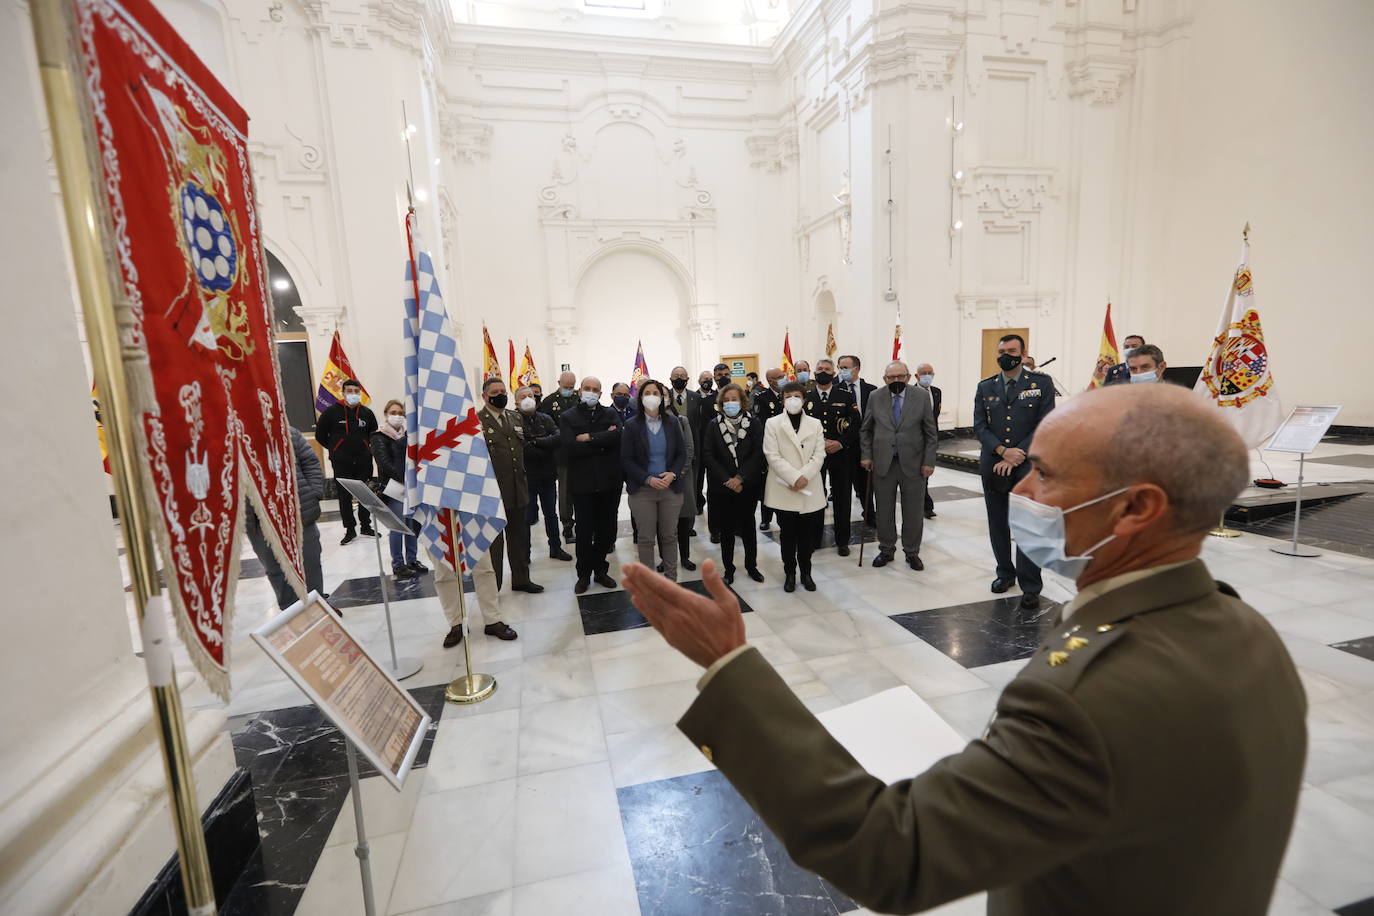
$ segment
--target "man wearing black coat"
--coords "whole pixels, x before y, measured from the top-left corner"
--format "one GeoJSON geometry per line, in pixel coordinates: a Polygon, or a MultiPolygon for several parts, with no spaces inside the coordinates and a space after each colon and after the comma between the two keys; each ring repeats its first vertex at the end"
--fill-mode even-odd
{"type": "MultiPolygon", "coordinates": [[[[330,406],[320,416],[316,426],[316,439],[325,449],[330,458],[335,478],[366,480],[372,476],[373,463],[370,442],[371,436],[379,427],[374,413],[361,403],[361,384],[353,379],[346,379],[342,385],[343,401],[330,406]]],[[[356,529],[352,498],[341,485],[337,493],[341,518],[346,531],[340,544],[348,544],[356,538],[356,529]]],[[[358,512],[363,536],[376,537],[369,511],[359,503],[358,512]]]]}
{"type": "MultiPolygon", "coordinates": [[[[861,359],[856,355],[848,354],[840,357],[837,363],[841,383],[854,394],[859,410],[861,420],[867,416],[869,397],[878,387],[861,378],[861,359]]],[[[865,524],[872,527],[877,523],[873,499],[868,499],[868,480],[869,472],[862,467],[859,460],[859,450],[854,450],[853,477],[852,483],[856,497],[864,507],[863,516],[865,524]]]]}
{"type": "MultiPolygon", "coordinates": [[[[752,410],[762,424],[766,424],[768,420],[784,412],[781,392],[782,386],[787,380],[781,368],[770,368],[765,373],[765,383],[760,385],[751,396],[752,410]]],[[[774,510],[761,500],[759,530],[766,531],[770,529],[774,510]]],[[[760,495],[763,491],[764,483],[760,482],[760,495]]],[[[764,481],[767,476],[765,463],[764,481]]]]}
{"type": "Polygon", "coordinates": [[[556,455],[561,443],[558,425],[551,417],[538,410],[538,402],[531,387],[522,387],[516,391],[516,402],[524,422],[524,458],[529,497],[526,513],[526,523],[532,528],[542,508],[550,558],[569,561],[573,558],[561,547],[557,491],[558,465],[556,455]]]}
{"type": "MultiPolygon", "coordinates": [[[[920,386],[926,389],[932,399],[933,411],[937,426],[937,438],[942,399],[942,393],[940,388],[933,386],[934,371],[932,365],[927,362],[917,367],[917,380],[920,386]]],[[[924,518],[929,519],[935,518],[937,513],[934,511],[932,498],[928,486],[924,498],[924,518]]]]}
{"type": "Polygon", "coordinates": [[[692,472],[692,479],[689,483],[698,513],[704,511],[706,505],[700,494],[701,486],[697,481],[704,479],[699,476],[702,472],[700,459],[702,446],[701,441],[702,428],[709,411],[713,411],[713,397],[707,393],[688,391],[689,375],[684,366],[678,366],[673,368],[670,374],[671,391],[669,397],[678,415],[686,417],[693,441],[693,454],[698,456],[697,463],[692,472]]]}
{"type": "Polygon", "coordinates": [[[608,557],[614,547],[618,524],[618,511],[623,485],[620,456],[621,420],[617,410],[600,404],[602,389],[599,379],[588,377],[581,382],[579,406],[562,411],[560,419],[560,437],[564,451],[576,521],[576,549],[577,581],[574,592],[580,594],[586,591],[592,579],[605,588],[615,588],[617,583],[609,575],[608,557]]]}
{"type": "Polygon", "coordinates": [[[849,556],[850,520],[853,456],[858,451],[861,422],[858,406],[851,392],[835,383],[834,366],[830,359],[817,360],[813,388],[807,392],[804,403],[805,413],[821,421],[824,431],[826,457],[822,469],[822,480],[828,479],[829,497],[832,503],[835,543],[839,556],[849,556]]]}
{"type": "MultiPolygon", "coordinates": [[[[571,371],[564,371],[559,378],[558,389],[551,393],[541,401],[537,411],[551,417],[555,424],[559,424],[563,411],[575,408],[579,402],[579,394],[576,388],[576,377],[571,371]]],[[[563,531],[562,538],[564,542],[573,543],[574,510],[567,474],[566,457],[560,447],[554,455],[557,466],[557,475],[558,513],[562,521],[563,531]]]]}

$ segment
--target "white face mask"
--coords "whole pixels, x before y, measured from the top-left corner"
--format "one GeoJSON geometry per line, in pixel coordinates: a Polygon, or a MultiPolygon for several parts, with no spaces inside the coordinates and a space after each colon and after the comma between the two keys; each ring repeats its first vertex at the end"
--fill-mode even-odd
{"type": "Polygon", "coordinates": [[[1148,371],[1130,375],[1130,383],[1147,383],[1157,381],[1158,377],[1156,370],[1148,371]]]}
{"type": "Polygon", "coordinates": [[[924,387],[930,387],[933,381],[933,375],[928,374],[918,376],[918,380],[919,384],[924,387]]]}
{"type": "Polygon", "coordinates": [[[358,393],[347,393],[345,396],[346,403],[351,406],[357,406],[361,400],[361,395],[358,393]]]}
{"type": "Polygon", "coordinates": [[[662,404],[662,398],[657,395],[645,395],[642,399],[642,404],[646,411],[653,412],[657,412],[662,404]]]}
{"type": "Polygon", "coordinates": [[[1069,557],[1066,553],[1066,529],[1064,517],[1069,513],[1100,502],[1130,490],[1129,486],[1119,488],[1096,498],[1065,509],[1036,502],[1016,493],[1010,493],[1008,518],[1010,529],[1018,549],[1037,565],[1076,580],[1091,561],[1093,552],[1117,537],[1112,534],[1093,545],[1081,555],[1069,557]]]}
{"type": "Polygon", "coordinates": [[[581,391],[581,399],[582,403],[588,406],[593,406],[599,403],[600,397],[600,393],[593,391],[581,391]]]}
{"type": "Polygon", "coordinates": [[[387,422],[395,429],[401,429],[405,423],[405,416],[402,414],[387,414],[387,422]]]}
{"type": "Polygon", "coordinates": [[[532,397],[527,396],[520,401],[519,406],[522,411],[528,413],[534,412],[537,406],[536,400],[532,397]]]}
{"type": "Polygon", "coordinates": [[[790,415],[795,415],[801,413],[803,408],[803,399],[796,396],[786,397],[784,404],[786,412],[790,415]]]}

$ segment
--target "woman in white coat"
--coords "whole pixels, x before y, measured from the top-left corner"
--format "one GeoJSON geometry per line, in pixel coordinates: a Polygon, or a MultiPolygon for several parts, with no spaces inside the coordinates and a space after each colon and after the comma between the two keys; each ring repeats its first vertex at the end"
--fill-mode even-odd
{"type": "Polygon", "coordinates": [[[816,589],[811,573],[811,558],[821,539],[824,508],[826,503],[825,490],[819,475],[825,458],[823,427],[820,421],[803,413],[804,387],[800,382],[789,382],[782,389],[784,412],[768,420],[764,429],[763,448],[769,471],[763,502],[776,513],[780,529],[780,543],[785,574],[784,591],[795,591],[798,571],[802,586],[810,592],[816,589]]]}

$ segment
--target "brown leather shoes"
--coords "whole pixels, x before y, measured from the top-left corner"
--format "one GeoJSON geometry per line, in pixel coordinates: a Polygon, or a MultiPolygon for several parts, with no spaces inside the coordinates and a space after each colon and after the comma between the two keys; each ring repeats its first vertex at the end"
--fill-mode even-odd
{"type": "Polygon", "coordinates": [[[460,644],[463,638],[463,629],[461,625],[454,625],[443,640],[443,648],[452,648],[460,644]]]}
{"type": "Polygon", "coordinates": [[[492,636],[502,640],[509,641],[514,640],[518,637],[516,631],[504,622],[499,621],[495,623],[486,625],[484,628],[485,635],[492,636]]]}

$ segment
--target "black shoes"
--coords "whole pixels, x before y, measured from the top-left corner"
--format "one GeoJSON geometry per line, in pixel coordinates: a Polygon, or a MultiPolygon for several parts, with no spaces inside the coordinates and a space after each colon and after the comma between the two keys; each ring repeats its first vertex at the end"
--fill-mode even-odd
{"type": "Polygon", "coordinates": [[[722,578],[725,584],[728,585],[732,585],[734,580],[735,571],[733,568],[729,568],[724,571],[722,578]]]}
{"type": "Polygon", "coordinates": [[[1040,606],[1040,599],[1038,595],[1023,595],[1020,600],[1019,604],[1019,608],[1023,610],[1038,610],[1040,606]]]}
{"type": "Polygon", "coordinates": [[[918,554],[907,554],[907,562],[910,568],[917,571],[921,571],[925,568],[923,563],[918,554]]]}
{"type": "Polygon", "coordinates": [[[499,621],[495,623],[486,625],[484,628],[485,635],[490,636],[506,641],[511,641],[516,639],[518,635],[515,630],[503,622],[499,621]]]}
{"type": "Polygon", "coordinates": [[[682,557],[679,564],[685,569],[689,571],[693,571],[696,570],[697,566],[689,557],[682,557]]]}
{"type": "Polygon", "coordinates": [[[879,568],[885,566],[893,560],[894,556],[895,555],[883,552],[880,552],[873,560],[871,564],[874,568],[879,568]]]}
{"type": "Polygon", "coordinates": [[[850,547],[846,544],[842,544],[837,547],[837,554],[842,557],[848,557],[851,552],[850,547]]]}
{"type": "Polygon", "coordinates": [[[565,543],[575,543],[576,540],[573,528],[564,528],[562,539],[565,543]]]}
{"type": "Polygon", "coordinates": [[[538,594],[544,592],[544,586],[531,582],[519,584],[512,584],[511,590],[533,594],[538,594]]]}
{"type": "Polygon", "coordinates": [[[366,537],[376,538],[380,536],[371,525],[363,525],[361,528],[361,534],[366,537]]]}
{"type": "Polygon", "coordinates": [[[924,510],[924,517],[927,519],[933,519],[937,517],[937,513],[932,509],[930,510],[924,510]]]}
{"type": "Polygon", "coordinates": [[[586,577],[579,577],[576,582],[574,589],[575,594],[583,594],[589,589],[590,580],[586,577]]]}
{"type": "Polygon", "coordinates": [[[560,547],[550,548],[549,555],[550,558],[562,561],[570,561],[574,558],[560,547]]]}
{"type": "Polygon", "coordinates": [[[356,540],[357,534],[354,528],[348,528],[340,542],[341,545],[346,545],[356,540]]]}
{"type": "Polygon", "coordinates": [[[406,564],[415,574],[416,576],[420,576],[430,572],[429,568],[418,561],[416,561],[406,564]]]}
{"type": "Polygon", "coordinates": [[[404,564],[393,566],[393,578],[400,580],[411,579],[416,578],[419,574],[411,567],[404,564]]]}
{"type": "Polygon", "coordinates": [[[783,587],[785,592],[791,593],[795,591],[796,585],[796,579],[794,573],[786,573],[783,587]]]}
{"type": "Polygon", "coordinates": [[[812,592],[816,591],[817,587],[810,574],[805,572],[800,574],[800,581],[804,589],[812,592]]]}
{"type": "Polygon", "coordinates": [[[452,648],[460,644],[463,638],[463,630],[462,625],[454,625],[443,640],[443,648],[452,648]]]}
{"type": "Polygon", "coordinates": [[[710,535],[710,542],[713,544],[720,544],[720,534],[717,532],[712,532],[710,535]]]}
{"type": "Polygon", "coordinates": [[[617,587],[617,582],[606,573],[598,573],[593,576],[595,582],[604,588],[613,589],[617,587]]]}
{"type": "Polygon", "coordinates": [[[760,522],[757,529],[761,532],[765,532],[769,531],[771,526],[768,522],[760,522]]]}
{"type": "Polygon", "coordinates": [[[765,581],[765,578],[761,572],[755,567],[747,567],[746,572],[750,579],[756,582],[761,583],[765,581]]]}
{"type": "Polygon", "coordinates": [[[1009,590],[1015,583],[1015,579],[1006,579],[998,577],[991,583],[991,592],[998,594],[1002,594],[1009,590]]]}

